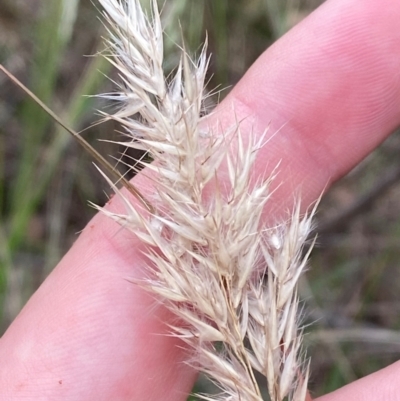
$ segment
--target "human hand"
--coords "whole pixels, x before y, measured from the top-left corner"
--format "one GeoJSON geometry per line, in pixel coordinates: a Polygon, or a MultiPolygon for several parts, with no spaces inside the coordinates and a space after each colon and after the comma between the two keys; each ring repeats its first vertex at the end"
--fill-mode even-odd
{"type": "MultiPolygon", "coordinates": [[[[342,176],[383,140],[400,122],[400,84],[399,79],[400,51],[400,3],[390,0],[331,0],[263,54],[212,116],[223,127],[230,126],[235,119],[245,118],[241,126],[243,131],[252,129],[260,133],[271,123],[271,132],[279,131],[260,152],[257,167],[266,176],[280,161],[279,188],[275,194],[273,214],[286,210],[294,200],[293,192],[301,191],[304,207],[313,202],[327,185],[342,176]]],[[[73,247],[27,304],[0,341],[0,400],[34,399],[39,400],[185,400],[197,374],[181,362],[185,359],[185,353],[176,339],[159,334],[166,333],[164,322],[170,318],[164,308],[155,306],[153,298],[125,279],[143,276],[143,259],[138,241],[103,215],[97,215],[88,225],[73,247]]],[[[400,364],[396,364],[319,399],[323,401],[350,400],[388,400],[397,398],[400,364]]],[[[152,191],[144,176],[138,175],[134,181],[145,193],[152,191]]],[[[121,206],[115,197],[108,207],[118,210],[121,206]]]]}

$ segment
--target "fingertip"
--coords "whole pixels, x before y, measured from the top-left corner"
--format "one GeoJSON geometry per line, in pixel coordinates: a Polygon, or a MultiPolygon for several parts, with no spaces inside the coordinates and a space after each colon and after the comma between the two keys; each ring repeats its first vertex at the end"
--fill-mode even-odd
{"type": "Polygon", "coordinates": [[[397,401],[400,393],[400,385],[398,380],[400,373],[400,362],[396,362],[390,366],[347,385],[331,393],[315,399],[315,401],[344,401],[348,400],[355,401],[397,401]]]}

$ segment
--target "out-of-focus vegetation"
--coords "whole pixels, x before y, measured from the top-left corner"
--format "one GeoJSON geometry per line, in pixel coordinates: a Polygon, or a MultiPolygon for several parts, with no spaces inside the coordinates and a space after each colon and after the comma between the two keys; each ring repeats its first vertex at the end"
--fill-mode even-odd
{"type": "MultiPolygon", "coordinates": [[[[400,325],[400,194],[398,156],[400,149],[400,136],[395,134],[366,160],[333,188],[323,200],[318,217],[322,231],[317,248],[312,257],[312,268],[303,283],[303,293],[308,320],[313,323],[306,338],[312,360],[312,375],[311,388],[314,394],[322,394],[390,363],[400,356],[400,335],[396,331],[400,325]]],[[[0,76],[0,332],[4,331],[26,301],[69,247],[94,212],[87,204],[87,199],[100,204],[106,199],[103,193],[105,185],[82,150],[24,94],[4,76],[0,76]]],[[[103,74],[114,75],[107,64],[100,57],[87,57],[102,49],[101,36],[104,30],[97,18],[98,12],[89,0],[77,0],[3,0],[0,4],[0,62],[22,81],[72,128],[82,130],[96,121],[95,109],[103,107],[97,99],[84,96],[109,90],[112,86],[103,74]]],[[[293,0],[168,0],[161,3],[168,36],[166,69],[172,69],[176,62],[174,46],[181,41],[180,19],[187,48],[195,54],[207,32],[212,56],[210,89],[220,85],[224,88],[235,84],[250,65],[266,47],[315,8],[321,1],[293,0]]],[[[110,138],[115,128],[108,123],[85,129],[82,134],[103,154],[116,154],[119,150],[95,139],[110,138]]]]}

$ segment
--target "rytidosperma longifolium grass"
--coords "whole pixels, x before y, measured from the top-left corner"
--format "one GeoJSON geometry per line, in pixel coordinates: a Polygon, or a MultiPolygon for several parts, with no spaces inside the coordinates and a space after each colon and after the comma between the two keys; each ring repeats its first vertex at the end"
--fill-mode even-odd
{"type": "Polygon", "coordinates": [[[302,356],[302,332],[299,322],[299,302],[297,288],[300,275],[305,269],[307,256],[303,256],[303,247],[311,229],[311,216],[301,216],[299,204],[295,207],[290,219],[271,227],[263,225],[262,212],[271,195],[270,186],[272,178],[254,181],[252,172],[258,150],[263,146],[266,135],[242,134],[239,124],[235,124],[229,132],[217,133],[202,129],[203,104],[205,93],[205,79],[208,62],[205,45],[197,61],[193,61],[184,51],[172,78],[166,79],[163,70],[163,30],[155,0],[151,19],[144,13],[138,0],[100,0],[110,37],[107,41],[107,58],[119,72],[120,83],[116,93],[102,95],[120,104],[117,113],[104,115],[122,124],[128,137],[125,146],[146,151],[155,162],[138,161],[151,172],[155,187],[154,196],[135,206],[109,181],[126,205],[126,214],[118,214],[99,208],[106,214],[137,236],[145,244],[148,261],[148,278],[139,284],[153,293],[178,317],[179,325],[170,327],[173,334],[187,343],[192,350],[190,363],[209,376],[222,391],[216,396],[201,395],[205,400],[262,401],[260,387],[255,378],[255,370],[265,377],[270,399],[274,401],[290,400],[305,401],[309,366],[302,356]]]}

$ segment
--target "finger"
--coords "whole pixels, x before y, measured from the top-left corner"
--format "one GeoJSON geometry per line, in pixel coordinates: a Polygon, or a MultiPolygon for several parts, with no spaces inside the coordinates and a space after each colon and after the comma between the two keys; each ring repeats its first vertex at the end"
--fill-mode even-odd
{"type": "Polygon", "coordinates": [[[370,401],[396,401],[399,397],[399,388],[398,379],[400,372],[400,361],[392,365],[346,386],[325,396],[315,399],[315,401],[342,401],[346,400],[359,401],[369,400],[370,401]]]}
{"type": "MultiPolygon", "coordinates": [[[[234,118],[246,118],[241,129],[261,131],[271,122],[271,132],[281,129],[271,140],[261,155],[258,166],[262,172],[266,164],[272,168],[281,160],[281,175],[280,200],[286,200],[300,184],[304,202],[313,202],[329,181],[337,178],[361,159],[397,125],[399,117],[395,104],[399,99],[399,84],[395,79],[400,58],[395,49],[400,38],[396,28],[400,7],[387,0],[383,3],[370,0],[327,1],[322,8],[264,54],[214,115],[222,125],[231,125],[234,118]]],[[[196,375],[182,363],[184,352],[173,339],[158,334],[166,332],[161,320],[167,319],[164,310],[155,305],[153,300],[125,279],[133,276],[140,277],[143,263],[138,242],[103,216],[97,216],[89,225],[59,266],[29,302],[24,310],[1,340],[0,357],[3,363],[0,377],[7,401],[26,396],[36,399],[106,400],[111,399],[184,400],[196,375]]],[[[136,179],[139,186],[144,183],[143,176],[136,179]]]]}
{"type": "Polygon", "coordinates": [[[280,206],[283,199],[293,202],[292,193],[301,193],[305,206],[316,199],[324,187],[340,177],[353,167],[393,131],[399,124],[400,113],[399,56],[399,4],[390,0],[379,2],[375,0],[331,0],[326,3],[263,54],[234,89],[228,99],[221,106],[216,118],[223,127],[230,126],[235,117],[239,120],[243,119],[242,128],[260,133],[270,124],[269,132],[274,135],[262,151],[258,167],[262,173],[266,166],[270,171],[279,163],[280,175],[276,181],[281,187],[277,195],[280,206]]]}
{"type": "Polygon", "coordinates": [[[84,230],[72,248],[27,304],[0,341],[0,400],[28,399],[41,400],[142,400],[176,400],[189,392],[195,375],[181,361],[184,357],[175,340],[165,336],[167,330],[162,321],[168,318],[164,310],[156,305],[153,298],[149,297],[128,280],[141,275],[142,256],[138,241],[103,215],[97,215],[84,230]]]}

